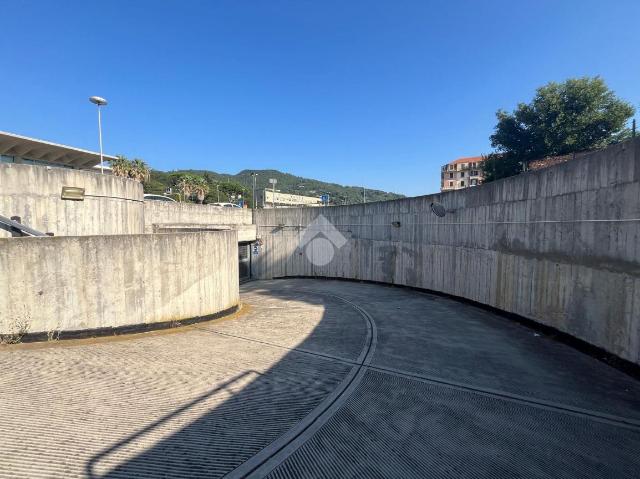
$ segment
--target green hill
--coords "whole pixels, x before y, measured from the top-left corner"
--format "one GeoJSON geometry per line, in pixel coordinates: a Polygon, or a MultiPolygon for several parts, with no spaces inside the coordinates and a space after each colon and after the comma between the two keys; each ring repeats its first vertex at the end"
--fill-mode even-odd
{"type": "MultiPolygon", "coordinates": [[[[220,201],[229,201],[234,194],[242,193],[246,201],[251,201],[253,182],[251,173],[257,173],[256,185],[257,189],[270,188],[269,179],[274,177],[277,181],[276,189],[284,193],[297,194],[308,196],[319,196],[323,194],[330,194],[330,203],[336,205],[361,203],[363,199],[363,186],[345,186],[297,176],[275,170],[244,170],[234,175],[218,173],[206,170],[180,170],[167,172],[152,170],[150,180],[144,183],[145,193],[161,194],[169,187],[174,187],[180,176],[186,174],[203,176],[211,186],[205,202],[213,202],[218,201],[218,192],[220,192],[220,201]]],[[[404,197],[404,195],[376,190],[366,189],[366,202],[395,199],[404,197]]]]}

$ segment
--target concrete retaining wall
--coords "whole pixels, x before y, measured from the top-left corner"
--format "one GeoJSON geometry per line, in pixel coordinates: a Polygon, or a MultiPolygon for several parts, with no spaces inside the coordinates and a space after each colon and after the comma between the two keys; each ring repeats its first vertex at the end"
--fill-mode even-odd
{"type": "Polygon", "coordinates": [[[254,277],[267,278],[285,276],[320,276],[369,280],[425,288],[466,298],[526,317],[561,330],[640,365],[640,175],[640,138],[557,166],[469,189],[421,197],[340,207],[295,209],[258,210],[254,217],[264,244],[253,262],[254,277]],[[329,225],[318,224],[306,227],[323,214],[347,242],[338,249],[325,239],[340,243],[329,225]],[[431,202],[441,202],[449,211],[443,219],[430,211],[431,202]],[[324,239],[314,243],[312,237],[324,239]]]}
{"type": "MultiPolygon", "coordinates": [[[[20,216],[23,223],[43,232],[52,232],[57,236],[129,234],[138,234],[144,231],[143,189],[139,182],[110,175],[102,175],[87,171],[50,167],[15,164],[0,164],[0,214],[7,217],[20,216]],[[61,200],[62,186],[69,186],[85,188],[86,198],[82,201],[61,200]]],[[[8,232],[0,229],[0,237],[11,236],[8,232]]]]}
{"type": "Polygon", "coordinates": [[[159,201],[144,201],[144,208],[145,228],[147,232],[153,232],[153,225],[159,225],[182,224],[189,225],[200,224],[209,225],[213,224],[222,225],[252,225],[252,211],[248,209],[218,207],[211,205],[202,205],[190,203],[169,202],[159,201]]]}
{"type": "Polygon", "coordinates": [[[0,238],[0,333],[7,334],[26,324],[30,333],[60,330],[64,331],[136,325],[185,319],[213,314],[238,305],[238,265],[237,234],[234,230],[222,232],[68,237],[0,238]]]}

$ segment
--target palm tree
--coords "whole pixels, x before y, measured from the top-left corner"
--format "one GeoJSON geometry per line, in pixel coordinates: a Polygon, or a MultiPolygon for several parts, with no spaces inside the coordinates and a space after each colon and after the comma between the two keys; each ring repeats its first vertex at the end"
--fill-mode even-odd
{"type": "Polygon", "coordinates": [[[185,174],[180,177],[177,182],[176,185],[181,192],[185,201],[189,198],[194,191],[194,179],[193,175],[185,174]]]}
{"type": "Polygon", "coordinates": [[[118,155],[115,160],[110,160],[111,168],[112,166],[112,171],[115,176],[124,177],[129,177],[130,171],[132,166],[130,161],[124,156],[118,155]]]}
{"type": "Polygon", "coordinates": [[[138,181],[143,182],[148,181],[150,177],[150,170],[146,163],[143,160],[135,158],[137,159],[132,160],[129,172],[129,176],[134,179],[138,181]]]}
{"type": "Polygon", "coordinates": [[[197,196],[198,203],[202,204],[206,195],[209,190],[209,185],[205,178],[200,176],[196,176],[198,177],[193,177],[192,190],[197,196]]]}

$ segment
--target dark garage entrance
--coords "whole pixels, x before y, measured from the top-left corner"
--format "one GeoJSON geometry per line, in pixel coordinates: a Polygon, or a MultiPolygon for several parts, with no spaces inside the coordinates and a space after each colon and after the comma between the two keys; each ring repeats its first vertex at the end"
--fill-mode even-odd
{"type": "Polygon", "coordinates": [[[251,276],[251,243],[238,243],[239,265],[239,278],[241,282],[249,280],[251,276]]]}

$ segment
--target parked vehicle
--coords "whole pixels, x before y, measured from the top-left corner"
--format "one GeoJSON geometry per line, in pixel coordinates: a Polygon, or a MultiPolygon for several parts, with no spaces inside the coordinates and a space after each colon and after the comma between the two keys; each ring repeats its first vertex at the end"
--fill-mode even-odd
{"type": "Polygon", "coordinates": [[[221,202],[219,203],[213,203],[214,206],[224,207],[233,208],[241,208],[239,205],[231,203],[225,203],[221,202]]]}
{"type": "Polygon", "coordinates": [[[144,194],[144,200],[157,201],[177,202],[174,199],[167,196],[154,194],[144,194]]]}

